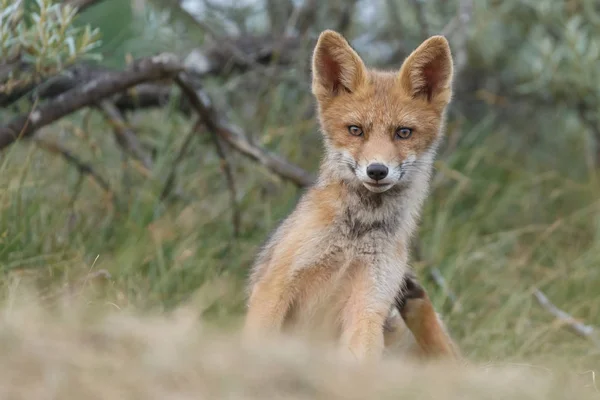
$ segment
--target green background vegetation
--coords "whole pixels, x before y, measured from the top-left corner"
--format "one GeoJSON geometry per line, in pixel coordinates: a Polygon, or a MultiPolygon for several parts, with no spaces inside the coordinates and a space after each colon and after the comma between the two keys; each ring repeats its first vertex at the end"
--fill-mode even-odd
{"type": "MultiPolygon", "coordinates": [[[[506,360],[567,361],[582,369],[599,365],[598,346],[566,330],[538,305],[531,293],[538,287],[554,304],[590,325],[600,326],[600,185],[597,152],[600,87],[599,82],[600,10],[595,1],[573,0],[476,0],[461,51],[466,57],[448,119],[447,140],[440,152],[432,193],[425,206],[418,236],[423,254],[414,267],[467,357],[475,361],[506,360]],[[453,304],[442,289],[427,278],[431,268],[438,268],[460,305],[453,304]]],[[[215,290],[202,315],[222,324],[237,321],[244,308],[244,280],[255,253],[272,228],[291,210],[302,191],[234,152],[230,152],[242,218],[240,237],[233,236],[229,195],[210,137],[195,139],[177,170],[180,189],[193,199],[187,203],[160,201],[161,186],[193,121],[172,107],[131,113],[129,122],[144,143],[155,148],[155,167],[149,180],[133,160],[123,160],[109,126],[95,110],[84,110],[43,129],[43,136],[55,138],[92,165],[109,180],[118,198],[116,207],[95,184],[62,159],[23,140],[0,154],[0,285],[7,299],[24,282],[33,282],[45,299],[98,270],[108,270],[111,278],[99,287],[98,301],[136,310],[164,309],[201,300],[209,287],[215,290]]],[[[254,72],[227,78],[207,78],[205,85],[221,111],[250,134],[256,142],[315,173],[321,156],[321,140],[316,123],[307,66],[313,41],[309,38],[296,64],[283,67],[285,79],[254,72]]],[[[106,0],[82,13],[77,22],[101,29],[103,65],[124,69],[127,59],[169,51],[182,55],[206,42],[204,31],[184,18],[166,1],[141,2],[141,10],[125,0],[106,0]]],[[[399,68],[402,58],[387,59],[398,45],[411,51],[424,37],[413,0],[357,2],[357,8],[370,8],[370,13],[356,12],[346,34],[371,65],[399,68]]],[[[239,20],[247,18],[246,34],[268,31],[265,3],[240,2],[232,14],[239,20]]],[[[435,1],[424,3],[428,32],[439,33],[456,13],[457,2],[435,1]]],[[[310,36],[330,26],[337,1],[319,8],[310,36]]],[[[212,24],[216,32],[227,32],[221,13],[198,15],[212,24]]],[[[0,119],[7,122],[17,109],[0,110],[0,119]]],[[[459,34],[449,37],[454,52],[460,40],[459,34]]]]}

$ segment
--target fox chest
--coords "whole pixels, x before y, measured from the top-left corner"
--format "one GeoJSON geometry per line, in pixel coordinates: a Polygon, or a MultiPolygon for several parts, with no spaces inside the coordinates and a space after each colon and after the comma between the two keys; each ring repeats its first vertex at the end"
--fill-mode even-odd
{"type": "MultiPolygon", "coordinates": [[[[397,258],[399,245],[397,232],[391,224],[385,221],[363,220],[348,216],[339,221],[332,229],[312,243],[304,252],[304,265],[295,272],[299,295],[287,318],[287,325],[297,330],[315,334],[336,335],[339,331],[343,311],[356,285],[356,275],[366,268],[375,280],[383,276],[390,276],[386,281],[392,281],[403,274],[401,260],[397,258]]],[[[389,293],[392,297],[396,293],[389,293]]]]}
{"type": "Polygon", "coordinates": [[[361,219],[351,215],[347,215],[332,226],[329,230],[318,235],[317,239],[305,244],[298,259],[304,268],[325,268],[331,271],[332,276],[344,275],[352,263],[371,264],[373,269],[377,269],[379,264],[394,256],[402,242],[395,224],[392,220],[368,219],[361,219]]]}
{"type": "Polygon", "coordinates": [[[368,264],[373,271],[379,268],[389,260],[394,258],[402,247],[403,237],[397,213],[389,212],[353,212],[351,208],[345,208],[328,228],[311,237],[310,241],[304,243],[297,259],[301,267],[316,268],[323,267],[331,271],[331,276],[344,275],[348,267],[353,263],[368,264]]]}

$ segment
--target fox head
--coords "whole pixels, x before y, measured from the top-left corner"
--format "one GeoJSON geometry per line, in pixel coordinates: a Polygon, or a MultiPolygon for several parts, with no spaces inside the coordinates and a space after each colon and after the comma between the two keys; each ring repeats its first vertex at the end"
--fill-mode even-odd
{"type": "Polygon", "coordinates": [[[362,185],[372,192],[381,193],[430,169],[441,137],[446,107],[451,100],[452,90],[453,62],[448,42],[443,36],[433,36],[426,40],[405,59],[399,71],[381,71],[367,68],[357,53],[339,33],[329,30],[321,33],[314,50],[312,62],[312,91],[317,101],[320,125],[325,138],[326,155],[324,164],[330,173],[350,184],[362,185]]]}

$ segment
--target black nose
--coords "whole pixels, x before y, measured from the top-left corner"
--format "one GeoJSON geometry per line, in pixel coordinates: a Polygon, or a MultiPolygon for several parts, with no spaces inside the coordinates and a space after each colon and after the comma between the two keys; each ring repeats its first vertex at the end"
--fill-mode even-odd
{"type": "Polygon", "coordinates": [[[375,164],[371,164],[368,166],[366,171],[368,176],[372,179],[378,181],[383,179],[387,176],[388,172],[388,168],[385,165],[376,163],[375,164]]]}

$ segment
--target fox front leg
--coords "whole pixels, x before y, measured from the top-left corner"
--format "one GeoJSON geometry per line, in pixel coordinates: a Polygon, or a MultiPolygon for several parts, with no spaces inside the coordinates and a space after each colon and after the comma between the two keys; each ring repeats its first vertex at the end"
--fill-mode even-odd
{"type": "Polygon", "coordinates": [[[352,278],[352,291],[343,311],[341,343],[341,351],[346,354],[350,353],[351,357],[359,361],[376,360],[382,356],[384,348],[384,340],[383,327],[392,301],[386,302],[381,294],[381,287],[374,278],[371,271],[365,266],[360,268],[352,278]]]}
{"type": "Polygon", "coordinates": [[[282,274],[277,274],[276,271],[270,270],[261,280],[254,285],[249,299],[248,306],[243,332],[243,338],[245,342],[254,342],[258,340],[264,340],[266,335],[271,335],[279,332],[283,324],[286,315],[292,300],[292,292],[283,278],[282,274]]]}

